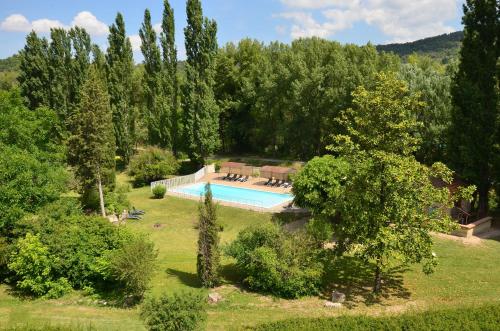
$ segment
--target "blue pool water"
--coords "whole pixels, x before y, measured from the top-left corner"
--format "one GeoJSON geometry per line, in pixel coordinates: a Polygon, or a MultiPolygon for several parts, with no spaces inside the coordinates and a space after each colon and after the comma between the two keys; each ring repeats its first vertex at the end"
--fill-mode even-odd
{"type": "MultiPolygon", "coordinates": [[[[211,188],[214,199],[218,200],[264,208],[271,208],[292,200],[294,195],[288,194],[283,194],[238,187],[214,184],[211,184],[211,188]]],[[[204,195],[206,183],[197,183],[182,187],[178,187],[171,190],[171,192],[185,194],[198,197],[204,195]]]]}

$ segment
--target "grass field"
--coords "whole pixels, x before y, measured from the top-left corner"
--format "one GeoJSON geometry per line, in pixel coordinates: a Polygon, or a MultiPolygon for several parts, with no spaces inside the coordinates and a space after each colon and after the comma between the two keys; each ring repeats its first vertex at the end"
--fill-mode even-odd
{"type": "MultiPolygon", "coordinates": [[[[208,330],[239,329],[265,322],[297,317],[312,317],[359,314],[380,315],[399,313],[405,311],[474,306],[483,303],[500,303],[500,240],[486,240],[476,245],[467,245],[458,241],[436,238],[435,250],[441,262],[433,276],[425,276],[417,266],[403,274],[395,271],[392,280],[385,283],[385,295],[378,301],[370,300],[371,270],[357,261],[346,258],[327,274],[329,281],[348,294],[348,308],[336,311],[323,308],[324,298],[313,297],[296,300],[284,300],[248,292],[238,287],[238,274],[230,260],[223,259],[223,270],[224,284],[217,290],[224,298],[223,303],[209,307],[208,330]]],[[[171,197],[161,200],[151,200],[149,188],[133,189],[128,195],[132,205],[147,212],[142,221],[133,221],[126,225],[133,230],[149,234],[159,250],[158,266],[149,295],[200,287],[196,275],[196,255],[197,231],[194,227],[197,217],[197,202],[171,197]]],[[[138,314],[138,308],[128,309],[108,307],[80,293],[74,293],[58,300],[41,300],[29,301],[14,297],[5,285],[0,290],[0,328],[26,324],[33,325],[61,324],[88,327],[98,330],[144,330],[138,314]]],[[[219,219],[224,228],[221,237],[223,244],[232,241],[239,231],[249,225],[270,222],[272,215],[221,206],[219,210],[219,219]]],[[[126,177],[120,176],[119,181],[126,181],[126,177]]]]}

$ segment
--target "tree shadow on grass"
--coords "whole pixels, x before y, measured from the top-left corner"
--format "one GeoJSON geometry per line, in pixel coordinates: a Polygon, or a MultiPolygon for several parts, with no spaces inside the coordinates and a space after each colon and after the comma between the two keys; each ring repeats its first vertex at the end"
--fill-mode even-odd
{"type": "Polygon", "coordinates": [[[231,263],[221,266],[221,267],[219,271],[223,282],[230,284],[234,284],[234,285],[242,283],[244,276],[240,271],[236,265],[237,264],[231,263]]]}
{"type": "Polygon", "coordinates": [[[187,286],[194,288],[201,288],[201,282],[200,282],[196,273],[191,273],[173,269],[169,267],[166,271],[166,273],[170,276],[174,276],[178,278],[181,283],[187,286]]]}
{"type": "Polygon", "coordinates": [[[325,289],[323,296],[325,299],[330,300],[332,291],[340,291],[346,295],[346,300],[345,305],[349,308],[353,308],[362,302],[367,305],[382,304],[382,300],[393,297],[409,299],[410,293],[404,286],[402,274],[408,269],[404,267],[397,267],[386,270],[382,276],[383,282],[381,292],[376,296],[372,291],[374,283],[374,265],[353,257],[341,257],[333,261],[327,268],[324,279],[325,289]]]}

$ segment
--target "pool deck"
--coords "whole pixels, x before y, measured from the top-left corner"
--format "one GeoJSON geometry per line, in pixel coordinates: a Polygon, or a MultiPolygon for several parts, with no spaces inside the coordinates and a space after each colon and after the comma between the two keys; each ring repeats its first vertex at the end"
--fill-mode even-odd
{"type": "MultiPolygon", "coordinates": [[[[221,180],[226,174],[215,173],[208,174],[202,178],[199,182],[209,182],[215,184],[251,189],[284,194],[291,193],[291,188],[280,188],[265,186],[267,179],[250,177],[247,182],[238,182],[221,180]]],[[[291,202],[287,202],[271,208],[265,208],[242,204],[217,200],[217,203],[224,206],[234,207],[261,212],[277,213],[291,210],[286,208],[291,202]]],[[[192,199],[193,200],[199,200],[198,197],[172,192],[167,192],[168,195],[192,199]]]]}

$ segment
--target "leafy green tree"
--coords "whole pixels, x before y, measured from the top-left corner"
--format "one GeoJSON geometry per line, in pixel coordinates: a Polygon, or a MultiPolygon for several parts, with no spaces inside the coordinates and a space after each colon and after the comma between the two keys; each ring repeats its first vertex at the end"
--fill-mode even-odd
{"type": "Polygon", "coordinates": [[[420,93],[420,98],[425,104],[418,113],[412,115],[423,125],[418,128],[416,133],[421,141],[420,149],[416,152],[416,156],[419,161],[428,164],[446,159],[446,148],[451,117],[451,74],[450,70],[445,70],[442,65],[435,63],[432,59],[425,57],[416,55],[409,57],[409,63],[402,66],[400,73],[402,79],[407,82],[411,93],[415,94],[420,93]]]}
{"type": "Polygon", "coordinates": [[[70,68],[71,74],[69,96],[70,107],[71,111],[74,111],[80,100],[81,87],[86,80],[89,67],[91,62],[92,46],[90,36],[85,29],[78,27],[74,27],[68,31],[68,35],[71,41],[72,49],[72,59],[70,68]]]}
{"type": "Polygon", "coordinates": [[[216,37],[217,29],[216,22],[203,17],[202,9],[200,0],[187,0],[187,17],[188,25],[184,30],[187,59],[186,68],[186,81],[183,92],[184,138],[188,153],[192,161],[198,164],[204,164],[206,157],[217,150],[220,146],[219,131],[219,109],[214,97],[214,80],[215,58],[218,49],[216,37]]]}
{"type": "Polygon", "coordinates": [[[87,80],[82,87],[80,104],[71,121],[74,129],[68,143],[70,154],[70,162],[75,168],[76,177],[79,179],[81,192],[84,199],[97,189],[99,193],[102,215],[105,216],[105,212],[103,196],[103,185],[113,187],[115,180],[115,145],[114,136],[112,128],[112,117],[107,90],[96,69],[93,66],[89,71],[87,80]]]}
{"type": "Polygon", "coordinates": [[[39,38],[36,33],[33,31],[26,36],[26,44],[20,54],[20,73],[18,78],[22,96],[26,99],[26,103],[31,110],[35,109],[42,105],[49,106],[49,98],[50,98],[47,87],[50,81],[49,76],[49,64],[48,43],[45,38],[39,38]]]}
{"type": "Polygon", "coordinates": [[[492,185],[494,173],[493,169],[495,157],[498,152],[498,137],[500,110],[498,103],[498,59],[500,54],[499,41],[499,8],[498,1],[492,0],[467,0],[463,7],[464,13],[462,21],[464,25],[464,37],[462,47],[460,51],[460,62],[457,74],[455,75],[452,90],[453,109],[451,119],[450,139],[448,145],[450,159],[453,167],[459,175],[477,186],[478,190],[478,199],[477,204],[478,214],[482,216],[488,214],[488,195],[492,185]]]}
{"type": "Polygon", "coordinates": [[[293,189],[299,205],[312,207],[315,218],[326,219],[332,223],[337,242],[335,249],[338,254],[351,253],[365,261],[374,264],[374,293],[381,290],[383,273],[395,266],[417,263],[423,263],[424,272],[432,272],[437,260],[432,251],[431,231],[449,231],[456,226],[446,213],[453,203],[448,189],[434,187],[431,178],[438,178],[448,184],[452,179],[452,172],[440,163],[427,167],[416,161],[412,153],[417,150],[419,141],[413,134],[420,125],[413,116],[422,105],[418,98],[409,94],[406,84],[396,78],[394,74],[380,73],[372,89],[361,87],[354,92],[353,107],[343,112],[339,121],[346,135],[335,135],[333,145],[329,148],[339,153],[340,159],[335,160],[328,156],[314,160],[303,169],[296,179],[297,183],[293,189]]]}
{"type": "Polygon", "coordinates": [[[162,31],[160,35],[160,39],[163,56],[163,80],[165,97],[170,100],[169,109],[170,107],[170,117],[169,121],[170,125],[169,129],[172,149],[176,156],[180,143],[179,130],[180,132],[178,113],[179,105],[178,98],[179,84],[177,74],[177,68],[178,64],[177,55],[177,49],[175,43],[175,27],[174,12],[168,0],[164,0],[164,6],[162,24],[162,31]]]}
{"type": "Polygon", "coordinates": [[[219,267],[220,263],[219,240],[219,229],[217,223],[216,206],[212,200],[212,193],[209,182],[205,188],[205,195],[204,202],[200,203],[199,212],[199,234],[198,243],[197,266],[197,274],[203,286],[209,288],[215,287],[219,281],[219,267]]]}
{"type": "Polygon", "coordinates": [[[143,90],[145,102],[144,116],[148,129],[148,140],[150,144],[166,148],[171,150],[172,145],[170,115],[170,108],[171,100],[164,94],[164,79],[163,64],[161,58],[160,50],[157,43],[157,37],[152,25],[150,11],[146,10],[144,16],[144,20],[139,33],[142,42],[141,49],[144,56],[144,65],[143,90]]]}
{"type": "Polygon", "coordinates": [[[113,253],[110,260],[110,271],[114,279],[122,283],[124,292],[137,300],[142,300],[145,292],[148,288],[153,274],[157,256],[157,252],[154,247],[154,243],[142,237],[135,237],[113,253]]]}
{"type": "Polygon", "coordinates": [[[179,169],[179,164],[172,153],[155,147],[149,147],[145,150],[141,151],[133,157],[130,163],[128,174],[134,178],[134,184],[138,186],[147,185],[154,181],[165,179],[169,176],[176,174],[179,169]]]}
{"type": "Polygon", "coordinates": [[[132,47],[129,38],[126,36],[125,25],[122,14],[118,12],[114,24],[110,26],[110,33],[108,37],[108,41],[109,45],[106,56],[107,64],[107,76],[108,88],[113,116],[113,123],[117,152],[123,159],[127,165],[133,153],[135,130],[135,110],[132,103],[132,92],[133,58],[132,47]]]}
{"type": "Polygon", "coordinates": [[[66,278],[55,279],[52,268],[52,260],[47,247],[42,244],[38,236],[28,233],[25,238],[20,239],[17,243],[15,251],[11,254],[11,259],[8,265],[9,269],[15,273],[17,280],[16,284],[17,288],[23,291],[36,296],[44,296],[48,298],[56,298],[61,296],[72,289],[66,278]]]}
{"type": "Polygon", "coordinates": [[[196,330],[202,330],[207,317],[206,308],[206,298],[202,293],[191,291],[182,291],[184,292],[174,293],[170,295],[164,294],[157,298],[148,298],[142,307],[141,316],[149,330],[154,331],[173,331],[196,330]]]}

